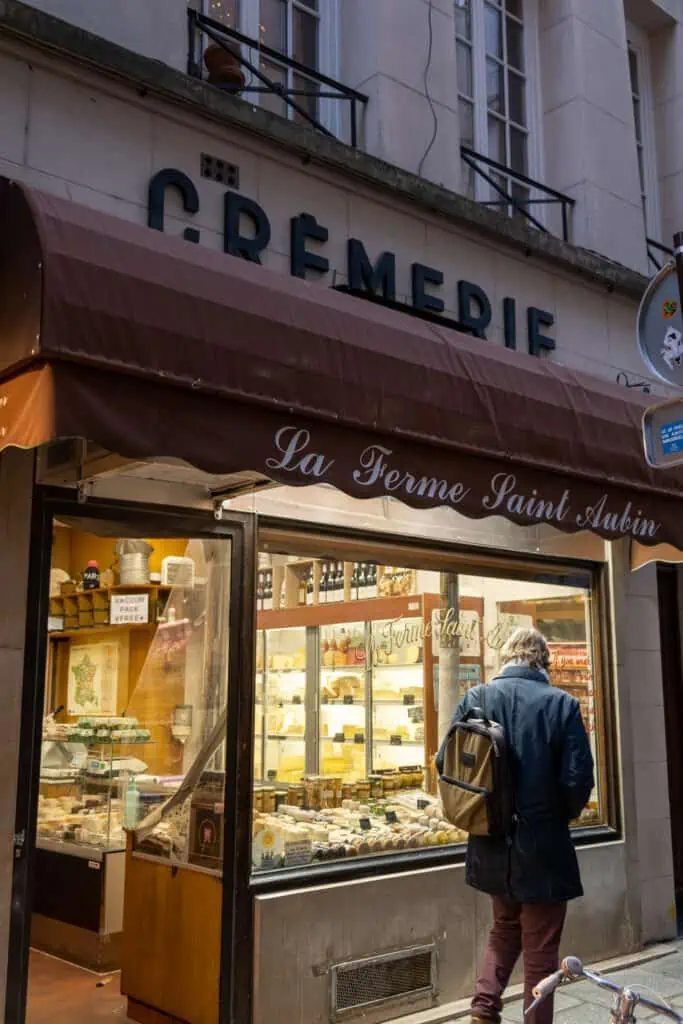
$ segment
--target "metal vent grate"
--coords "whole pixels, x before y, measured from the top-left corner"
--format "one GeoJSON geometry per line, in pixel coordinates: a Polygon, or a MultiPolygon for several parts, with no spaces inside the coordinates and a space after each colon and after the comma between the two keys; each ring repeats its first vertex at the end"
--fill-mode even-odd
{"type": "Polygon", "coordinates": [[[336,1019],[355,1012],[408,996],[430,996],[436,993],[436,958],[434,946],[423,946],[336,965],[331,968],[332,1004],[332,1018],[336,1019]]]}

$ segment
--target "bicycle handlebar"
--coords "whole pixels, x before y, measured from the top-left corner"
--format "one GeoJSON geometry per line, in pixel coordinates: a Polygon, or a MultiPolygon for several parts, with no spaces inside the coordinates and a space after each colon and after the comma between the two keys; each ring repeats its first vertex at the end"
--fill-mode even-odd
{"type": "Polygon", "coordinates": [[[575,957],[570,956],[563,960],[560,969],[541,981],[532,991],[534,998],[532,1003],[525,1012],[525,1016],[532,1012],[546,999],[553,994],[560,985],[582,979],[586,979],[601,988],[614,992],[618,1002],[626,995],[635,1004],[640,1004],[656,1013],[664,1015],[677,1022],[683,1024],[683,1015],[661,1002],[649,999],[628,988],[623,988],[602,975],[585,969],[582,961],[575,957]]]}

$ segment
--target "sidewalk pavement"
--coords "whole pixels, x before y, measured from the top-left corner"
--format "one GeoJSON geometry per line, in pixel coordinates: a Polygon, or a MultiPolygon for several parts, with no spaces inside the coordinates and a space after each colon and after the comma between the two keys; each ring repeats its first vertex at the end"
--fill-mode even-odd
{"type": "MultiPolygon", "coordinates": [[[[661,999],[683,1014],[683,939],[673,943],[648,948],[642,952],[608,961],[588,964],[593,969],[604,974],[621,986],[628,986],[644,995],[661,999]]],[[[610,1013],[614,1000],[613,995],[584,980],[564,987],[555,997],[554,1024],[610,1024],[610,1013]]],[[[394,1019],[390,1024],[468,1024],[470,1015],[468,999],[456,1003],[394,1019]]],[[[523,1024],[522,991],[519,985],[510,988],[506,994],[503,1015],[503,1024],[523,1024]]],[[[656,1019],[652,1011],[640,1007],[635,1013],[638,1020],[656,1019]]]]}
{"type": "MultiPolygon", "coordinates": [[[[646,996],[658,997],[683,1014],[683,943],[678,942],[668,946],[666,954],[650,961],[638,963],[625,969],[604,971],[610,980],[622,986],[626,985],[646,996]]],[[[556,995],[555,1010],[555,1023],[563,1024],[609,1024],[614,998],[612,994],[586,981],[582,981],[568,986],[556,995]]],[[[522,1002],[518,1000],[505,1006],[504,1020],[514,1024],[522,1024],[522,1002]]],[[[636,1018],[645,1020],[655,1016],[653,1012],[642,1007],[636,1010],[636,1018]]]]}
{"type": "MultiPolygon", "coordinates": [[[[677,942],[668,947],[666,954],[648,962],[637,963],[630,967],[618,970],[603,970],[609,979],[622,986],[626,985],[646,996],[658,997],[683,1014],[683,942],[677,942]]],[[[609,1024],[614,998],[612,994],[586,981],[580,981],[564,988],[556,994],[554,1019],[557,1024],[609,1024]]],[[[504,1011],[504,1021],[513,1024],[520,1024],[523,1020],[521,999],[506,1004],[504,1011]]],[[[637,1019],[646,1020],[655,1016],[652,1011],[641,1007],[636,1010],[637,1019]]]]}

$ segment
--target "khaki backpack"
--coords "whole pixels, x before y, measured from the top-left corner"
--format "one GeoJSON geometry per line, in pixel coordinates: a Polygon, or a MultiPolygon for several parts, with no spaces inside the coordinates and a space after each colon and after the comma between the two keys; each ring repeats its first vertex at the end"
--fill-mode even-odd
{"type": "Polygon", "coordinates": [[[443,769],[439,779],[439,788],[445,816],[455,827],[476,836],[504,837],[510,835],[514,821],[514,793],[504,732],[499,724],[488,719],[480,708],[474,708],[450,728],[445,745],[443,769]]]}

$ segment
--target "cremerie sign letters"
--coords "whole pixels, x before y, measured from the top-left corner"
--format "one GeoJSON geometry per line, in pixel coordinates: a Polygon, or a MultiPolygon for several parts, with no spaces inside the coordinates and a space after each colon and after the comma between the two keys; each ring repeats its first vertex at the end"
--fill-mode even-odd
{"type": "MultiPolygon", "coordinates": [[[[352,294],[367,297],[418,316],[430,318],[485,340],[493,318],[491,301],[485,291],[475,283],[461,279],[457,285],[459,319],[455,321],[444,316],[445,302],[437,291],[444,283],[444,274],[440,269],[417,263],[411,264],[411,301],[409,305],[396,301],[396,255],[386,250],[373,261],[361,239],[350,238],[347,242],[347,265],[348,291],[352,294]]],[[[271,225],[266,211],[255,201],[237,191],[227,190],[224,196],[224,221],[223,248],[227,254],[258,263],[271,240],[271,225]]],[[[290,274],[305,279],[308,273],[326,274],[329,270],[329,262],[319,248],[329,239],[329,230],[310,213],[303,212],[290,219],[290,274]]],[[[179,192],[185,213],[192,215],[199,213],[200,199],[196,186],[186,174],[176,169],[164,169],[155,174],[150,183],[148,195],[148,226],[164,232],[165,222],[164,209],[167,189],[179,192]]],[[[556,348],[555,340],[545,333],[554,323],[553,314],[531,305],[526,312],[528,353],[536,357],[556,348]]],[[[516,299],[506,296],[501,302],[505,344],[508,349],[517,349],[516,299]]],[[[187,227],[182,234],[185,240],[199,244],[201,237],[199,228],[187,227]]]]}

